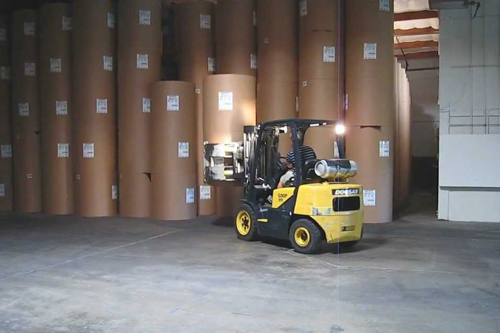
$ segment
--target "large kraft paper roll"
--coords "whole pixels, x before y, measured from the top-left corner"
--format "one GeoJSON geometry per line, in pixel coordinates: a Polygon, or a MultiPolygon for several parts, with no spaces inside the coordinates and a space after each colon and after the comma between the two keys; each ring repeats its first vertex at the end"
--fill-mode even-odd
{"type": "Polygon", "coordinates": [[[262,122],[281,119],[295,118],[297,114],[298,90],[298,82],[286,82],[264,81],[257,84],[257,122],[262,122]]]}
{"type": "Polygon", "coordinates": [[[394,126],[394,98],[393,83],[394,77],[393,54],[394,50],[393,31],[393,1],[387,1],[387,7],[381,6],[384,2],[376,0],[348,0],[347,5],[347,27],[346,50],[347,54],[346,73],[346,87],[348,98],[348,108],[346,114],[346,122],[350,125],[373,125],[394,126]]]}
{"type": "MultiPolygon", "coordinates": [[[[244,126],[256,125],[256,95],[255,90],[256,80],[253,76],[239,75],[213,75],[207,77],[204,82],[205,91],[204,100],[204,108],[205,112],[204,123],[204,131],[205,141],[211,143],[225,143],[242,141],[244,126]]],[[[243,191],[241,187],[229,186],[217,188],[217,214],[220,216],[233,216],[239,206],[239,201],[243,195],[243,191]]]]}
{"type": "Polygon", "coordinates": [[[42,129],[41,133],[42,145],[42,209],[44,213],[55,215],[62,215],[73,214],[74,210],[73,179],[73,164],[71,151],[72,131],[71,119],[72,105],[71,101],[72,35],[72,8],[70,4],[55,3],[43,5],[40,11],[40,89],[42,129]]]}
{"type": "Polygon", "coordinates": [[[40,146],[40,118],[38,72],[38,12],[33,10],[22,10],[13,13],[12,71],[12,105],[14,176],[14,210],[24,212],[41,212],[41,169],[40,146]]]}
{"type": "Polygon", "coordinates": [[[216,7],[216,17],[217,21],[216,40],[217,74],[239,74],[257,76],[256,27],[256,23],[255,0],[219,0],[216,7]]]}
{"type": "Polygon", "coordinates": [[[303,36],[316,31],[327,31],[334,32],[336,35],[338,28],[338,0],[299,0],[300,30],[300,34],[303,36]]]}
{"type": "Polygon", "coordinates": [[[120,178],[120,215],[131,217],[149,217],[151,189],[145,175],[151,173],[150,156],[150,84],[160,80],[161,55],[161,4],[159,0],[125,0],[118,3],[118,94],[118,113],[119,135],[118,150],[120,178]],[[134,188],[131,184],[136,184],[140,185],[134,188]]]}
{"type": "Polygon", "coordinates": [[[214,73],[216,68],[214,36],[215,24],[215,5],[208,1],[191,1],[177,5],[175,28],[177,45],[179,80],[194,83],[196,91],[197,147],[198,199],[198,215],[212,215],[216,213],[215,189],[204,182],[203,128],[203,81],[205,77],[214,73]]]}
{"type": "Polygon", "coordinates": [[[394,172],[393,128],[363,127],[348,127],[346,133],[346,157],[350,160],[356,161],[358,165],[358,174],[350,182],[362,185],[364,189],[364,203],[365,207],[364,222],[371,223],[391,222],[393,210],[393,178],[394,172]]]}
{"type": "Polygon", "coordinates": [[[301,81],[313,79],[338,79],[338,59],[337,34],[332,32],[317,31],[319,32],[310,32],[301,42],[300,55],[300,70],[299,75],[301,81]]]}
{"type": "Polygon", "coordinates": [[[11,211],[13,208],[13,180],[12,157],[12,141],[11,118],[11,73],[9,39],[9,24],[6,16],[0,16],[0,211],[11,211]]]}
{"type": "Polygon", "coordinates": [[[170,220],[185,220],[195,218],[197,210],[196,197],[197,178],[196,157],[196,105],[194,92],[195,88],[193,83],[177,81],[156,82],[151,86],[152,106],[152,125],[151,129],[152,147],[152,186],[153,190],[152,215],[155,219],[170,220]]]}
{"type": "Polygon", "coordinates": [[[74,11],[73,60],[73,120],[74,142],[73,157],[75,161],[75,212],[82,216],[111,216],[117,213],[117,167],[116,84],[116,15],[113,0],[74,0],[74,11]]]}
{"type": "Polygon", "coordinates": [[[299,105],[300,117],[306,119],[320,119],[335,120],[339,118],[338,109],[338,82],[333,79],[314,79],[312,80],[302,81],[299,88],[299,105]]]}

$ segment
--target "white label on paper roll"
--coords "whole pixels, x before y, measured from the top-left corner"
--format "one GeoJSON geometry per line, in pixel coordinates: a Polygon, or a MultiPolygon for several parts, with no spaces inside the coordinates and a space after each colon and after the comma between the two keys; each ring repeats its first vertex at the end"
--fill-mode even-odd
{"type": "Polygon", "coordinates": [[[69,144],[70,143],[58,143],[57,146],[57,154],[58,158],[68,158],[70,157],[69,144]]]}
{"type": "Polygon", "coordinates": [[[189,158],[189,142],[178,142],[178,157],[181,158],[189,158]]]}
{"type": "Polygon", "coordinates": [[[116,21],[115,14],[113,13],[108,13],[107,16],[107,24],[108,28],[110,28],[114,29],[115,27],[116,21]]]}
{"type": "Polygon", "coordinates": [[[203,29],[211,29],[211,15],[200,14],[200,28],[203,29]]]}
{"type": "Polygon", "coordinates": [[[30,63],[26,62],[25,64],[25,68],[24,73],[25,71],[25,76],[36,76],[36,63],[30,63]]]}
{"type": "Polygon", "coordinates": [[[145,113],[150,113],[151,111],[151,102],[150,98],[143,98],[142,108],[142,112],[145,113]]]}
{"type": "Polygon", "coordinates": [[[1,158],[12,158],[12,146],[9,144],[4,144],[6,145],[1,145],[0,149],[1,151],[1,158]]]}
{"type": "Polygon", "coordinates": [[[209,186],[204,185],[200,185],[200,200],[210,200],[211,198],[211,187],[209,186]]]}
{"type": "Polygon", "coordinates": [[[193,188],[187,188],[186,191],[186,202],[187,204],[191,204],[195,202],[195,189],[193,188]]]}
{"type": "Polygon", "coordinates": [[[56,101],[56,115],[68,115],[68,102],[66,101],[56,101]]]}
{"type": "Polygon", "coordinates": [[[24,22],[24,35],[28,36],[32,36],[35,35],[35,23],[33,22],[24,22]]]}
{"type": "Polygon", "coordinates": [[[97,99],[96,102],[96,113],[101,114],[107,114],[108,112],[108,103],[107,99],[97,99]]]}
{"type": "Polygon", "coordinates": [[[0,184],[0,197],[4,197],[6,196],[5,185],[6,184],[0,184]]]}
{"type": "Polygon", "coordinates": [[[80,180],[81,179],[81,175],[80,174],[76,174],[75,177],[76,180],[80,180]]]}
{"type": "Polygon", "coordinates": [[[335,58],[336,60],[335,53],[335,46],[324,46],[323,49],[323,62],[328,63],[335,63],[335,58]]]}
{"type": "Polygon", "coordinates": [[[302,85],[303,87],[307,87],[308,86],[308,82],[306,81],[302,81],[302,85]]]}
{"type": "Polygon", "coordinates": [[[379,9],[380,11],[384,11],[389,12],[390,10],[390,0],[379,0],[379,9]]]}
{"type": "Polygon", "coordinates": [[[94,158],[95,156],[94,143],[83,143],[83,158],[94,158]]]}
{"type": "Polygon", "coordinates": [[[258,67],[258,59],[256,54],[251,54],[250,68],[253,69],[257,69],[258,67]]]}
{"type": "Polygon", "coordinates": [[[300,97],[296,96],[295,101],[296,112],[299,112],[299,98],[300,97]]]}
{"type": "Polygon", "coordinates": [[[32,179],[33,178],[33,174],[28,174],[26,175],[27,179],[32,179]]]}
{"type": "Polygon", "coordinates": [[[301,0],[300,3],[300,16],[302,17],[307,16],[308,12],[307,11],[307,0],[301,0]]]}
{"type": "Polygon", "coordinates": [[[10,80],[11,76],[11,68],[9,67],[2,67],[4,66],[0,67],[0,79],[3,80],[10,80]]]}
{"type": "Polygon", "coordinates": [[[195,94],[199,94],[197,95],[201,94],[201,89],[197,88],[195,90],[195,94]]]}
{"type": "Polygon", "coordinates": [[[253,26],[256,26],[257,24],[257,15],[255,11],[253,11],[253,26]]]}
{"type": "Polygon", "coordinates": [[[111,192],[112,200],[117,200],[118,198],[118,186],[116,185],[112,185],[111,192]]]}
{"type": "Polygon", "coordinates": [[[167,95],[167,111],[179,111],[180,109],[180,97],[177,95],[167,95]]]}
{"type": "Polygon", "coordinates": [[[109,56],[103,56],[103,67],[105,71],[113,71],[113,57],[109,56]]]}
{"type": "Polygon", "coordinates": [[[376,190],[363,190],[363,200],[364,206],[376,206],[376,190]]]}
{"type": "Polygon", "coordinates": [[[208,71],[211,72],[215,72],[216,70],[216,62],[215,58],[208,57],[208,71]]]}
{"type": "Polygon", "coordinates": [[[390,141],[380,141],[379,144],[379,157],[390,157],[390,141]]]}
{"type": "Polygon", "coordinates": [[[221,111],[233,111],[233,92],[219,92],[218,106],[218,110],[221,111]]]}
{"type": "Polygon", "coordinates": [[[0,29],[0,41],[6,41],[7,39],[7,35],[6,30],[7,29],[4,28],[0,29]]]}
{"type": "Polygon", "coordinates": [[[336,141],[334,141],[334,158],[340,158],[339,148],[338,146],[338,142],[336,141]]]}
{"type": "Polygon", "coordinates": [[[149,67],[149,58],[148,54],[137,54],[137,68],[140,69],[148,69],[149,67]]]}
{"type": "Polygon", "coordinates": [[[19,116],[24,117],[28,117],[29,115],[29,103],[27,102],[25,103],[19,103],[18,106],[18,111],[19,116]]]}
{"type": "Polygon", "coordinates": [[[72,31],[73,29],[73,19],[74,18],[70,17],[63,16],[62,21],[62,30],[65,31],[72,31]]]}
{"type": "Polygon", "coordinates": [[[50,72],[54,73],[58,73],[62,71],[62,59],[60,58],[51,58],[50,61],[50,72]]]}
{"type": "Polygon", "coordinates": [[[364,43],[364,59],[377,59],[377,43],[364,43]]]}
{"type": "Polygon", "coordinates": [[[139,24],[142,25],[151,25],[151,11],[139,10],[139,24]]]}

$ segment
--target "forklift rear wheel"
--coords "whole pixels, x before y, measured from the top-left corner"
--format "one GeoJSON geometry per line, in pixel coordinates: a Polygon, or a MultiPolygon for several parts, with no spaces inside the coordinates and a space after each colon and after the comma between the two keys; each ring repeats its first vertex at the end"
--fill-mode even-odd
{"type": "Polygon", "coordinates": [[[316,253],[320,246],[322,238],[321,232],[317,226],[312,222],[306,219],[299,219],[293,223],[290,229],[289,234],[289,238],[292,245],[296,251],[300,253],[309,254],[316,253]]]}
{"type": "Polygon", "coordinates": [[[242,240],[248,241],[252,241],[258,239],[258,232],[256,222],[257,220],[252,208],[246,204],[242,204],[236,216],[235,223],[235,230],[238,238],[242,240]]]}

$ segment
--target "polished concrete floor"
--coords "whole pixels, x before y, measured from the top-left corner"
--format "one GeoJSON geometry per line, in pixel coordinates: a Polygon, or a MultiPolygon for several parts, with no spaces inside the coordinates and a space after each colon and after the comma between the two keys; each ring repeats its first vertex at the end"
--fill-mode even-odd
{"type": "Polygon", "coordinates": [[[367,225],[363,242],[352,252],[337,254],[334,248],[326,248],[323,254],[311,256],[297,254],[284,244],[269,241],[248,243],[237,240],[229,221],[206,218],[185,222],[165,222],[142,219],[57,217],[0,213],[0,333],[104,332],[108,333],[149,332],[251,332],[324,333],[389,332],[500,332],[500,224],[437,222],[427,213],[409,214],[391,224],[367,225]]]}

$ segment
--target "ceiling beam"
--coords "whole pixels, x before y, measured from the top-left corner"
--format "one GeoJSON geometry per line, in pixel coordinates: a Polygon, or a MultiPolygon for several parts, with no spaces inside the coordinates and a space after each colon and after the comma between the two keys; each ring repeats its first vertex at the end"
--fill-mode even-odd
{"type": "Polygon", "coordinates": [[[439,55],[437,51],[426,51],[428,52],[424,52],[406,53],[405,55],[401,54],[395,56],[398,60],[402,60],[407,59],[407,60],[416,59],[438,58],[439,58],[439,55]]]}
{"type": "Polygon", "coordinates": [[[423,10],[425,11],[420,11],[408,12],[398,13],[394,14],[394,20],[395,22],[399,21],[403,21],[414,20],[423,19],[438,18],[438,13],[439,12],[435,11],[423,10]]]}
{"type": "Polygon", "coordinates": [[[404,29],[406,30],[400,29],[395,29],[395,35],[398,36],[413,36],[422,35],[435,34],[439,34],[439,30],[431,27],[425,27],[427,28],[422,28],[404,29]]]}
{"type": "Polygon", "coordinates": [[[394,50],[405,49],[428,48],[433,48],[438,47],[438,42],[434,41],[417,41],[413,42],[406,42],[398,43],[394,44],[394,50]]]}

